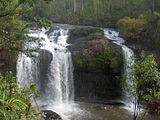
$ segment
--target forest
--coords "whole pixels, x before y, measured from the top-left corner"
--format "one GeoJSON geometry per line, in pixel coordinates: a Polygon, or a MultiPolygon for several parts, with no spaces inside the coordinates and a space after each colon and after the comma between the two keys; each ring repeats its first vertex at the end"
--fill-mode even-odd
{"type": "Polygon", "coordinates": [[[160,18],[160,1],[158,0],[84,0],[60,0],[62,1],[56,0],[50,1],[49,3],[42,0],[37,3],[30,16],[35,16],[43,18],[46,18],[56,23],[64,23],[80,25],[87,25],[103,27],[107,27],[118,28],[118,31],[120,31],[121,35],[130,40],[134,40],[134,42],[138,42],[146,44],[145,45],[145,46],[142,45],[144,49],[151,50],[159,55],[158,51],[159,51],[160,47],[159,49],[160,42],[159,44],[160,34],[159,36],[160,28],[159,22],[160,18]],[[154,47],[150,46],[151,43],[154,47]]]}
{"type": "MultiPolygon", "coordinates": [[[[89,101],[89,103],[109,103],[114,98],[122,97],[124,93],[123,92],[124,79],[130,79],[133,88],[130,93],[134,100],[134,105],[135,105],[133,117],[122,119],[123,120],[159,120],[160,106],[160,21],[160,0],[0,0],[0,120],[50,120],[50,114],[46,109],[42,109],[36,105],[33,105],[33,99],[41,104],[42,96],[48,100],[56,98],[54,95],[62,95],[59,100],[65,101],[70,101],[71,94],[75,93],[73,101],[89,101]],[[26,44],[29,45],[28,40],[34,46],[38,39],[42,39],[39,41],[54,39],[54,45],[46,49],[42,42],[37,48],[33,49],[26,48],[26,44]],[[24,83],[20,83],[31,79],[30,75],[35,83],[30,84],[24,87],[19,87],[24,83]],[[127,58],[124,51],[125,47],[134,52],[132,56],[127,58]],[[115,36],[118,40],[121,36],[125,41],[125,43],[117,43],[113,39],[115,36]],[[106,28],[110,28],[107,35],[111,36],[111,41],[107,38],[104,37],[106,28]],[[53,91],[54,87],[59,90],[54,85],[60,86],[61,90],[57,92],[53,91]],[[54,81],[58,80],[62,82],[58,84],[50,82],[51,77],[54,81]],[[32,35],[37,32],[39,36],[35,37],[30,36],[30,31],[32,35]],[[38,78],[33,72],[37,70],[38,68],[39,70],[38,78]],[[23,69],[18,69],[18,65],[20,60],[23,69]],[[133,68],[127,68],[128,61],[135,61],[128,66],[133,68]],[[40,57],[31,56],[37,51],[40,57]],[[142,105],[146,111],[142,113],[140,111],[142,105]],[[66,43],[62,42],[58,43],[59,39],[66,40],[66,43]],[[145,117],[149,114],[152,114],[148,116],[154,116],[154,119],[145,117]],[[65,76],[68,81],[73,80],[70,82],[65,84],[65,76]],[[20,53],[25,55],[20,59],[20,53]],[[51,83],[52,89],[47,85],[51,83]],[[70,87],[75,90],[74,91],[70,91],[70,87]],[[43,33],[42,38],[38,37],[43,33]],[[118,36],[113,35],[118,32],[118,36]],[[127,69],[132,69],[128,73],[127,69]],[[22,71],[22,76],[18,76],[22,71]],[[47,116],[43,115],[47,111],[47,116]],[[53,71],[55,66],[57,70],[53,71]],[[67,28],[66,25],[72,26],[67,28]],[[59,28],[59,24],[63,26],[59,28]],[[43,37],[47,34],[47,38],[43,37]],[[70,45],[66,45],[68,41],[70,45]],[[49,51],[54,47],[53,51],[49,51]],[[61,51],[65,51],[63,55],[61,51]],[[129,78],[126,74],[130,74],[129,78]],[[57,63],[52,62],[57,60],[57,63]],[[37,68],[32,68],[37,65],[37,68]],[[43,83],[37,82],[38,80],[43,83]],[[72,71],[72,65],[74,68],[72,71]],[[59,54],[55,51],[60,52],[59,54]],[[23,78],[26,77],[24,81],[23,78]]],[[[57,109],[51,119],[78,120],[118,120],[112,117],[99,119],[93,118],[82,118],[85,116],[75,119],[76,114],[73,118],[66,119],[61,113],[57,109]]],[[[125,91],[129,90],[125,87],[125,91]]],[[[43,108],[45,104],[40,106],[43,108]]]]}

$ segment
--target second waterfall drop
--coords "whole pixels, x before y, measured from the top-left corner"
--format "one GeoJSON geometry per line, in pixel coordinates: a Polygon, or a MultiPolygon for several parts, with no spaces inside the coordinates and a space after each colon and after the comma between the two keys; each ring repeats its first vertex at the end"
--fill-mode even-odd
{"type": "Polygon", "coordinates": [[[122,95],[122,99],[125,103],[126,107],[125,108],[132,112],[133,112],[135,107],[134,103],[135,101],[133,96],[132,93],[135,90],[134,85],[134,80],[133,67],[132,69],[134,62],[132,58],[133,56],[134,58],[134,52],[130,48],[125,45],[125,40],[123,38],[119,37],[119,33],[112,29],[103,29],[104,33],[104,36],[108,39],[112,41],[114,43],[120,46],[121,46],[124,58],[124,70],[123,72],[125,81],[124,82],[123,88],[124,88],[122,95]]]}

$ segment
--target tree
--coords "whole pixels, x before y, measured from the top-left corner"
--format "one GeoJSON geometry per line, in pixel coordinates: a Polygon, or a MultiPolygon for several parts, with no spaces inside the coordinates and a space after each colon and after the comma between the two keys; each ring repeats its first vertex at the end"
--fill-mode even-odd
{"type": "Polygon", "coordinates": [[[77,11],[77,0],[74,0],[74,13],[78,12],[77,11]]]}
{"type": "Polygon", "coordinates": [[[160,108],[160,72],[158,70],[156,61],[153,55],[148,55],[148,56],[143,53],[145,52],[142,52],[140,58],[141,59],[136,59],[134,65],[134,72],[135,76],[134,82],[134,86],[136,89],[134,96],[137,98],[135,102],[137,106],[135,107],[137,108],[136,110],[135,119],[133,120],[137,120],[141,117],[145,117],[143,116],[137,116],[140,114],[137,111],[139,108],[140,101],[142,103],[146,102],[145,103],[147,106],[149,112],[154,112],[158,113],[158,112],[160,108]]]}
{"type": "MultiPolygon", "coordinates": [[[[19,52],[19,51],[26,52],[26,50],[22,50],[25,37],[25,33],[28,31],[27,29],[29,25],[27,17],[28,12],[30,12],[34,6],[36,2],[36,0],[1,0],[0,3],[0,44],[0,64],[4,65],[2,66],[0,66],[0,71],[5,74],[6,71],[14,71],[15,69],[14,70],[16,63],[16,58],[19,52]],[[1,70],[2,69],[4,70],[1,70]]],[[[46,21],[42,19],[34,19],[36,22],[36,24],[43,24],[43,26],[45,25],[46,21]]],[[[33,16],[32,18],[34,18],[33,16]]]]}
{"type": "Polygon", "coordinates": [[[155,0],[152,0],[152,11],[155,11],[155,0]]]}
{"type": "Polygon", "coordinates": [[[21,50],[22,42],[24,39],[24,35],[26,27],[26,22],[23,20],[22,19],[23,14],[27,12],[33,5],[35,1],[35,0],[1,0],[0,3],[0,36],[1,34],[0,43],[0,50],[21,50]]]}
{"type": "Polygon", "coordinates": [[[119,20],[118,23],[118,27],[121,34],[126,37],[134,39],[138,39],[142,34],[145,29],[146,22],[146,18],[142,15],[141,14],[138,18],[138,19],[127,17],[125,17],[119,20]]]}

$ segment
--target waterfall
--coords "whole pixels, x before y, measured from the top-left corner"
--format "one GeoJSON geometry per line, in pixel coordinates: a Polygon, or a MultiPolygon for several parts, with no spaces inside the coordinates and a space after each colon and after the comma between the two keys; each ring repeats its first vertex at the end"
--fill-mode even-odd
{"type": "Polygon", "coordinates": [[[125,89],[122,96],[124,98],[122,98],[126,105],[126,109],[131,110],[129,111],[134,111],[134,101],[135,103],[133,96],[132,97],[131,92],[133,92],[134,88],[133,82],[134,78],[133,71],[132,67],[134,62],[132,58],[134,56],[134,52],[129,48],[125,45],[124,46],[125,40],[123,38],[119,37],[119,33],[112,29],[103,29],[104,31],[104,35],[107,39],[111,40],[114,43],[120,46],[121,46],[123,52],[124,60],[124,76],[125,82],[123,86],[126,87],[123,89],[125,89]]]}
{"type": "MultiPolygon", "coordinates": [[[[43,110],[48,109],[55,111],[63,117],[64,117],[64,112],[66,112],[72,109],[71,104],[73,104],[74,98],[73,74],[73,68],[71,54],[67,48],[68,44],[67,45],[67,41],[69,34],[69,30],[67,29],[58,28],[52,32],[48,34],[46,29],[42,29],[38,30],[30,30],[28,34],[29,37],[35,37],[39,39],[41,39],[40,44],[40,51],[42,52],[34,53],[35,54],[39,56],[34,58],[30,57],[29,57],[22,53],[19,54],[17,62],[17,80],[20,84],[20,87],[24,87],[29,85],[33,83],[35,83],[37,87],[40,92],[40,97],[36,98],[36,104],[37,102],[39,108],[43,110]]],[[[26,40],[26,42],[24,48],[33,48],[39,46],[39,44],[35,42],[30,42],[26,40]]]]}

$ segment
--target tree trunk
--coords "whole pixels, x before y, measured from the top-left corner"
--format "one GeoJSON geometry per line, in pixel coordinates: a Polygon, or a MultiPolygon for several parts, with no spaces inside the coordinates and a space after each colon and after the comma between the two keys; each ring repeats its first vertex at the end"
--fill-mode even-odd
{"type": "Polygon", "coordinates": [[[84,0],[81,0],[82,4],[81,2],[82,5],[81,6],[81,10],[83,13],[84,9],[84,0]]]}
{"type": "Polygon", "coordinates": [[[67,8],[66,0],[64,0],[64,1],[63,5],[64,9],[68,9],[67,8]]]}
{"type": "Polygon", "coordinates": [[[78,1],[74,0],[74,13],[78,12],[77,11],[77,2],[78,1]]]}
{"type": "Polygon", "coordinates": [[[152,0],[152,12],[156,11],[155,10],[155,0],[152,0]]]}

